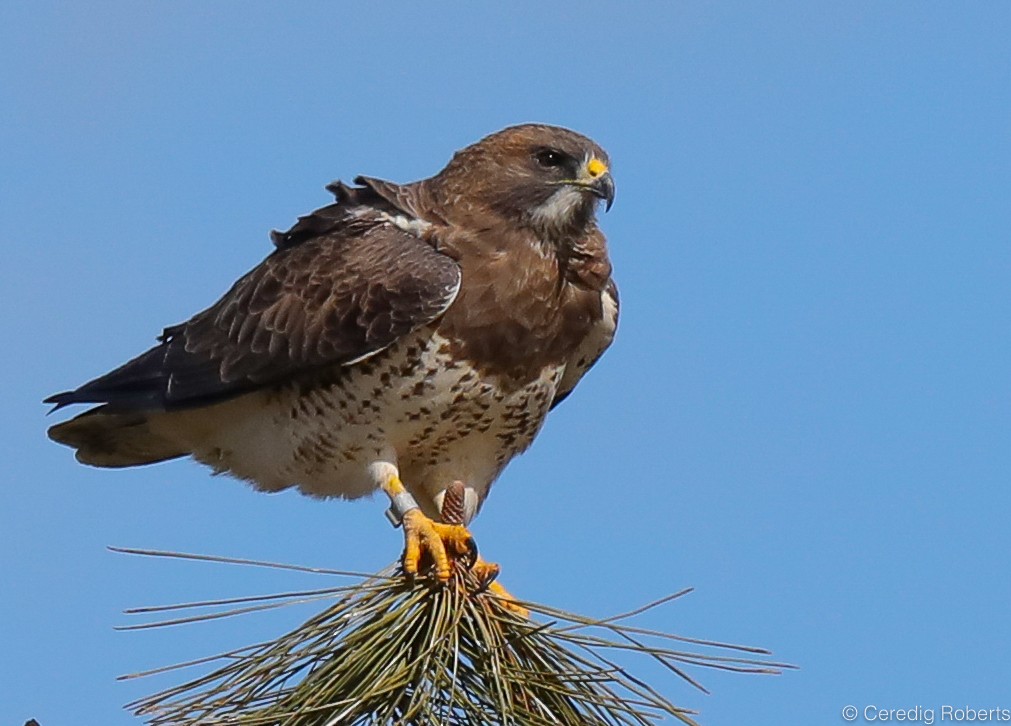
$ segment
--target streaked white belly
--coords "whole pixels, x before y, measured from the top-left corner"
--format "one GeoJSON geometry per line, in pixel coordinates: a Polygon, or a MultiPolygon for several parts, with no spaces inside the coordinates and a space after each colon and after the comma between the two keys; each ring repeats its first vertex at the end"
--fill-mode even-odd
{"type": "Polygon", "coordinates": [[[259,490],[276,491],[295,486],[312,496],[357,498],[376,489],[367,469],[369,463],[394,457],[402,478],[417,497],[429,499],[428,507],[453,480],[461,480],[483,500],[489,487],[510,459],[527,448],[545,419],[565,366],[546,368],[537,379],[511,390],[450,357],[448,344],[429,329],[422,330],[383,353],[351,367],[334,383],[302,392],[296,384],[255,392],[198,412],[181,412],[165,419],[169,435],[184,441],[199,461],[253,483],[259,490]]]}

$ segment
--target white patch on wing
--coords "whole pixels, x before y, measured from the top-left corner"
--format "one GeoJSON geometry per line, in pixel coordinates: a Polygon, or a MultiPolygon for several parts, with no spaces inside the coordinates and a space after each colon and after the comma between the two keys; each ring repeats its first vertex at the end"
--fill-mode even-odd
{"type": "Polygon", "coordinates": [[[570,393],[589,369],[610,345],[615,335],[619,311],[618,303],[606,287],[601,296],[602,308],[602,318],[596,323],[567,363],[557,391],[558,398],[570,393]]]}
{"type": "Polygon", "coordinates": [[[407,233],[417,237],[421,237],[433,226],[425,220],[410,217],[403,215],[391,215],[385,212],[380,212],[379,217],[384,221],[393,225],[407,233]]]}
{"type": "Polygon", "coordinates": [[[350,216],[355,219],[362,219],[368,217],[374,217],[382,222],[390,224],[407,233],[419,238],[432,228],[432,224],[422,219],[400,214],[395,215],[367,206],[362,206],[354,209],[350,212],[350,216]]]}
{"type": "Polygon", "coordinates": [[[602,306],[603,320],[606,321],[605,328],[607,336],[612,339],[616,329],[619,310],[617,300],[610,294],[609,290],[605,289],[602,299],[602,306]]]}

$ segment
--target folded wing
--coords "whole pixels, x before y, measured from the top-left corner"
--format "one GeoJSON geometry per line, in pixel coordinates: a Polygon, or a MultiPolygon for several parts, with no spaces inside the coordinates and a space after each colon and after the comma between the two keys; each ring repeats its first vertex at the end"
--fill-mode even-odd
{"type": "Polygon", "coordinates": [[[353,215],[329,214],[311,236],[303,229],[296,244],[282,245],[257,267],[240,279],[217,303],[184,323],[165,329],[160,344],[122,366],[78,388],[46,399],[58,407],[76,403],[105,403],[117,410],[168,409],[201,405],[284,380],[299,373],[327,366],[349,365],[374,355],[414,330],[437,319],[453,301],[461,284],[458,264],[421,239],[385,222],[381,213],[364,210],[353,215]]]}

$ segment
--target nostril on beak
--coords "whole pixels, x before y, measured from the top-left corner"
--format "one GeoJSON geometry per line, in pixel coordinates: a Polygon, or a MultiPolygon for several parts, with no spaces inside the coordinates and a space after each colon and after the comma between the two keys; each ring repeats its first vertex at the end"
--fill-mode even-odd
{"type": "Polygon", "coordinates": [[[597,158],[592,158],[587,164],[586,169],[588,174],[595,179],[606,173],[608,169],[606,165],[597,158]]]}

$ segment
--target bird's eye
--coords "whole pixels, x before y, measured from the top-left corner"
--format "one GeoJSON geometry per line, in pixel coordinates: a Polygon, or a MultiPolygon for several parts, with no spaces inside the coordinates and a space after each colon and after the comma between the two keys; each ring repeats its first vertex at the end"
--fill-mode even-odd
{"type": "Polygon", "coordinates": [[[558,151],[553,149],[539,149],[534,155],[539,165],[546,168],[553,168],[561,166],[565,163],[565,155],[558,151]]]}

